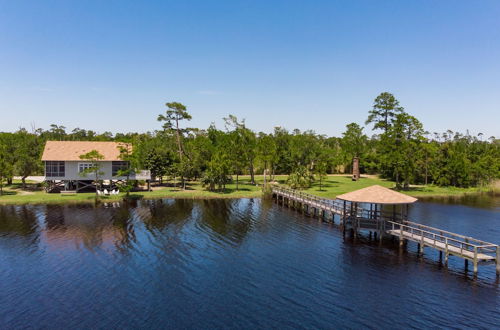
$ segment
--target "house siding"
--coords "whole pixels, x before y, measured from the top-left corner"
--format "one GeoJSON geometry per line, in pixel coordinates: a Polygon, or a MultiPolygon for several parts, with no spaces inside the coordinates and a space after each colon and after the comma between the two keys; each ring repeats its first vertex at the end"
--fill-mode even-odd
{"type": "MultiPolygon", "coordinates": [[[[45,176],[45,180],[95,180],[95,175],[91,173],[87,174],[86,176],[82,176],[78,171],[78,164],[87,162],[82,160],[83,161],[65,161],[65,177],[49,177],[45,176]]],[[[102,164],[101,165],[100,172],[104,173],[98,176],[100,180],[125,180],[127,177],[112,177],[112,161],[103,161],[98,163],[102,164]]],[[[147,173],[143,175],[137,175],[137,179],[142,180],[149,180],[150,178],[149,171],[146,171],[147,173]]],[[[136,175],[132,175],[129,179],[136,179],[136,175]]]]}

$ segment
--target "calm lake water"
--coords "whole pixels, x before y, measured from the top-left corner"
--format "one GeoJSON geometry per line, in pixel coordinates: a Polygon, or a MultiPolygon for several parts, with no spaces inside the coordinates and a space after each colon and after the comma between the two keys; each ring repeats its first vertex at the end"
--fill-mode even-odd
{"type": "MultiPolygon", "coordinates": [[[[500,288],[493,265],[480,267],[478,278],[474,279],[471,267],[466,273],[463,260],[451,256],[448,270],[440,265],[438,254],[427,248],[423,257],[417,256],[417,246],[410,244],[401,252],[396,242],[386,241],[380,246],[365,236],[355,241],[348,236],[343,237],[337,226],[306,217],[272,202],[255,199],[229,200],[165,200],[118,203],[98,206],[72,205],[0,206],[0,328],[336,328],[428,328],[455,327],[494,328],[500,326],[500,288]]],[[[419,222],[500,244],[500,197],[482,196],[460,200],[419,202],[411,208],[411,218],[419,222]]]]}

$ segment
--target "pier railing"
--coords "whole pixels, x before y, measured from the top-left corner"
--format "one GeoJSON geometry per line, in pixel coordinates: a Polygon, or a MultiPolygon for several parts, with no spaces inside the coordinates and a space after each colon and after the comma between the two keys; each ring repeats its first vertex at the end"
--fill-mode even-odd
{"type": "Polygon", "coordinates": [[[457,252],[463,255],[475,256],[476,258],[480,254],[487,255],[494,261],[497,251],[497,245],[495,244],[440,229],[432,227],[409,221],[405,221],[402,223],[391,221],[385,221],[387,225],[386,224],[385,230],[389,230],[394,234],[400,234],[401,237],[408,238],[408,234],[415,239],[412,239],[417,242],[421,239],[421,244],[445,249],[446,251],[457,252]]]}
{"type": "Polygon", "coordinates": [[[274,186],[272,191],[288,198],[294,199],[294,200],[306,202],[313,203],[319,206],[322,206],[331,210],[335,210],[337,214],[342,214],[343,210],[343,204],[337,200],[333,200],[324,198],[314,195],[300,191],[282,187],[274,186]]]}
{"type": "MultiPolygon", "coordinates": [[[[273,186],[273,192],[285,197],[298,201],[301,201],[311,203],[340,215],[344,215],[344,203],[340,200],[334,200],[321,197],[315,195],[292,189],[278,186],[273,186]]],[[[394,212],[390,212],[379,209],[371,209],[358,205],[355,207],[348,202],[346,209],[346,216],[360,218],[371,221],[380,220],[390,220],[395,221],[402,220],[401,214],[394,212]]]]}
{"type": "Polygon", "coordinates": [[[425,246],[434,248],[445,253],[445,264],[447,264],[448,256],[453,255],[473,261],[474,273],[477,273],[478,262],[496,262],[496,274],[500,276],[500,246],[495,244],[459,234],[409,221],[406,217],[397,213],[394,206],[391,213],[374,207],[367,208],[357,203],[350,203],[345,201],[328,199],[292,189],[274,186],[273,191],[277,198],[281,197],[283,204],[299,203],[301,208],[305,205],[315,209],[314,214],[319,210],[323,211],[322,216],[327,212],[341,216],[341,227],[345,230],[345,225],[350,225],[354,235],[361,229],[377,232],[381,235],[388,234],[398,237],[401,245],[406,241],[412,241],[418,243],[420,252],[424,251],[425,246]]]}

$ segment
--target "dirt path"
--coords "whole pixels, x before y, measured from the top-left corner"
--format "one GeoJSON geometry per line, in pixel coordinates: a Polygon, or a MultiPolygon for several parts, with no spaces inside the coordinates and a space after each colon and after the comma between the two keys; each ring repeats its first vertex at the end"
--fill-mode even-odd
{"type": "MultiPolygon", "coordinates": [[[[43,182],[45,178],[44,176],[29,176],[25,179],[28,181],[37,182],[43,182]]],[[[14,176],[14,179],[19,180],[20,180],[23,178],[19,176],[14,176]]]]}

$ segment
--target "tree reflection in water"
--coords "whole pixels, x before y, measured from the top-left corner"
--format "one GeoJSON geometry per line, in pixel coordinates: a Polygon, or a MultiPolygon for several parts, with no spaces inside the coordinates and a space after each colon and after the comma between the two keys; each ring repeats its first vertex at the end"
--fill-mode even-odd
{"type": "Polygon", "coordinates": [[[222,237],[229,239],[234,243],[239,244],[244,241],[245,238],[251,230],[255,221],[259,217],[254,213],[262,211],[255,208],[255,200],[251,199],[229,200],[223,199],[217,200],[202,200],[198,202],[200,210],[200,215],[198,219],[203,227],[210,229],[210,231],[217,234],[219,238],[211,237],[217,241],[222,237]]]}
{"type": "Polygon", "coordinates": [[[130,225],[132,219],[131,212],[133,205],[124,205],[120,202],[107,205],[77,204],[73,205],[47,205],[45,212],[45,227],[46,225],[45,238],[48,246],[64,246],[68,248],[72,247],[77,248],[81,245],[88,249],[102,248],[115,246],[120,247],[124,247],[128,246],[135,236],[133,225],[130,225]]]}
{"type": "Polygon", "coordinates": [[[156,200],[145,200],[141,202],[138,212],[140,219],[144,224],[147,230],[153,233],[156,231],[163,232],[166,228],[176,230],[181,229],[183,225],[192,215],[194,204],[193,200],[177,199],[160,199],[156,200]]]}
{"type": "Polygon", "coordinates": [[[1,240],[2,244],[19,244],[26,247],[31,246],[36,247],[38,244],[40,236],[38,226],[36,207],[28,205],[15,206],[13,205],[9,205],[0,207],[0,237],[7,237],[11,239],[7,240],[1,240]]]}

